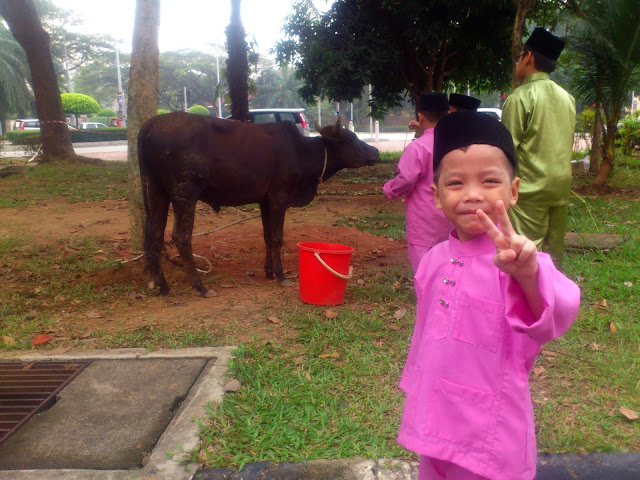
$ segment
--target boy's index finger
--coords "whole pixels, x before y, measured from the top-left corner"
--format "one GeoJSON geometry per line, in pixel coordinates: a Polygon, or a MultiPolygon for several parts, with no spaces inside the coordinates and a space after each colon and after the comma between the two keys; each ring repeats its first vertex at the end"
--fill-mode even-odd
{"type": "Polygon", "coordinates": [[[490,217],[482,210],[478,209],[476,213],[482,225],[486,232],[492,240],[496,241],[498,237],[502,235],[502,233],[497,227],[490,217]]]}
{"type": "Polygon", "coordinates": [[[503,234],[508,237],[512,237],[515,233],[505,207],[503,201],[500,200],[496,202],[497,216],[501,229],[503,234]]]}

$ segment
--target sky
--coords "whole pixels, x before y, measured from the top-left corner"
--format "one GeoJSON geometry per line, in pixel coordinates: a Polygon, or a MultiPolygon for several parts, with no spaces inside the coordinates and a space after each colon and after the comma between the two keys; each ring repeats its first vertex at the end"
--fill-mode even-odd
{"type": "MultiPolygon", "coordinates": [[[[214,53],[216,49],[209,44],[218,44],[222,49],[226,40],[225,30],[230,20],[230,0],[161,0],[161,17],[159,33],[159,48],[161,52],[183,49],[191,49],[214,53]]],[[[118,46],[124,52],[130,52],[134,21],[135,7],[135,0],[110,0],[105,2],[94,0],[52,0],[56,6],[73,12],[84,24],[80,26],[70,27],[69,30],[97,34],[106,33],[119,41],[118,46]]],[[[283,37],[282,28],[286,16],[291,12],[293,0],[241,0],[241,15],[248,42],[255,38],[258,52],[264,55],[283,37]]],[[[317,0],[317,6],[326,8],[327,2],[323,0],[317,0]]]]}

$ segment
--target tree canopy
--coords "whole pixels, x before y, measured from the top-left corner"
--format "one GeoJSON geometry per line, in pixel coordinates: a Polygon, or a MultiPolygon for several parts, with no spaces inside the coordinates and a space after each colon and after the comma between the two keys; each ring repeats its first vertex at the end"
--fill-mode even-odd
{"type": "Polygon", "coordinates": [[[61,95],[63,110],[68,113],[81,114],[89,114],[98,113],[100,110],[100,106],[96,100],[84,94],[70,93],[65,93],[61,95]]]}
{"type": "Polygon", "coordinates": [[[477,91],[499,90],[508,85],[512,61],[510,53],[515,9],[513,0],[389,0],[382,2],[351,0],[339,0],[322,16],[306,0],[296,3],[284,27],[287,38],[275,47],[278,64],[293,64],[304,83],[300,95],[310,103],[316,95],[339,101],[350,101],[360,96],[364,84],[372,84],[374,88],[372,101],[373,115],[377,117],[398,104],[407,91],[415,100],[422,91],[465,90],[470,87],[477,91]]]}

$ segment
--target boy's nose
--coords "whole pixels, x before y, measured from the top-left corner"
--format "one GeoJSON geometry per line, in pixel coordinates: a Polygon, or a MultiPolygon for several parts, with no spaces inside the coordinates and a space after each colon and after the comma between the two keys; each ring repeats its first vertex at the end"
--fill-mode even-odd
{"type": "Polygon", "coordinates": [[[477,185],[468,185],[465,192],[465,200],[468,201],[481,201],[483,198],[482,189],[477,185]]]}

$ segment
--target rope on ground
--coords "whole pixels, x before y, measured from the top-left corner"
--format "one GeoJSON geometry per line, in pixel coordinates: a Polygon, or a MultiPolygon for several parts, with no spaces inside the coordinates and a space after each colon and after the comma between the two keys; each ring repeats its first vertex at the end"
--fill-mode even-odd
{"type": "Polygon", "coordinates": [[[118,262],[122,264],[123,264],[135,261],[143,257],[144,255],[145,254],[141,254],[136,257],[131,259],[118,259],[118,262]]]}
{"type": "Polygon", "coordinates": [[[254,219],[262,217],[260,216],[262,215],[258,215],[251,217],[247,218],[228,224],[206,232],[194,233],[193,236],[202,236],[207,235],[238,224],[254,219]]]}

